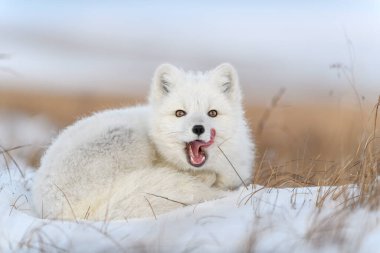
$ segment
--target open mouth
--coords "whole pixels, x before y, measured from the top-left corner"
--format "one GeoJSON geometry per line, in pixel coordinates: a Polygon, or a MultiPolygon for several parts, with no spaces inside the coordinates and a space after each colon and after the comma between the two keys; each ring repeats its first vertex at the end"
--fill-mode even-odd
{"type": "Polygon", "coordinates": [[[211,129],[210,140],[207,142],[200,140],[195,140],[186,144],[186,152],[188,160],[188,161],[191,165],[195,167],[199,167],[203,165],[206,162],[207,158],[207,154],[205,151],[205,149],[212,145],[214,142],[214,140],[216,133],[215,129],[211,129]]]}

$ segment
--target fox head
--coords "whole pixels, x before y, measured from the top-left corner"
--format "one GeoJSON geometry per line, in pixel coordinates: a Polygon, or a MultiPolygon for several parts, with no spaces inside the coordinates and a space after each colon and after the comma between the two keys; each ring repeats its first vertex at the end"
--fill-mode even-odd
{"type": "Polygon", "coordinates": [[[168,162],[182,169],[213,169],[221,158],[221,153],[220,149],[227,145],[229,140],[233,138],[239,130],[243,118],[242,97],[237,73],[232,65],[225,63],[205,73],[197,72],[187,72],[169,64],[160,65],[156,70],[153,78],[149,100],[153,112],[150,133],[152,139],[160,156],[168,162]]]}

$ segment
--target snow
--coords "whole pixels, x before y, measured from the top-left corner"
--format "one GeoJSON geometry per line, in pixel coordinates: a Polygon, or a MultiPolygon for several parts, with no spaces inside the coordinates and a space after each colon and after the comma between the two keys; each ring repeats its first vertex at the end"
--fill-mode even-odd
{"type": "Polygon", "coordinates": [[[1,110],[0,108],[0,151],[4,148],[8,149],[20,146],[26,146],[23,148],[12,150],[12,156],[16,156],[22,158],[21,160],[28,160],[33,158],[42,149],[48,146],[53,136],[57,135],[57,129],[47,118],[40,115],[30,116],[15,111],[1,110]]]}
{"type": "MultiPolygon", "coordinates": [[[[1,169],[0,180],[0,252],[38,252],[41,248],[49,252],[146,252],[312,252],[339,252],[343,249],[365,252],[376,252],[379,239],[378,212],[370,212],[364,209],[355,210],[344,216],[343,243],[339,240],[338,230],[334,232],[334,221],[340,221],[339,216],[329,220],[339,205],[339,201],[329,200],[318,213],[315,204],[320,188],[276,189],[264,189],[259,186],[249,186],[248,190],[243,188],[232,192],[225,198],[182,208],[156,218],[135,219],[120,221],[91,222],[82,220],[76,221],[55,221],[45,220],[34,217],[29,205],[30,195],[28,190],[33,180],[34,170],[30,168],[25,169],[25,178],[22,177],[15,166],[11,166],[10,173],[5,169],[1,169]],[[323,221],[332,222],[330,231],[317,231],[315,237],[321,237],[322,245],[307,234],[316,226],[323,225],[323,221]]],[[[322,188],[322,192],[332,189],[322,188]]]]}
{"type": "Polygon", "coordinates": [[[36,169],[27,166],[23,158],[24,153],[16,153],[14,157],[18,165],[8,159],[7,164],[0,153],[0,252],[170,252],[377,252],[380,239],[379,212],[361,208],[351,209],[343,205],[342,196],[333,198],[343,187],[347,187],[353,195],[358,191],[354,186],[326,187],[285,188],[279,189],[267,188],[257,185],[250,185],[248,189],[242,188],[231,192],[224,198],[178,209],[155,218],[133,219],[122,221],[108,221],[94,222],[82,220],[74,221],[48,220],[36,218],[30,206],[30,189],[36,169]],[[316,204],[323,196],[327,196],[322,207],[316,207],[316,204]]]}

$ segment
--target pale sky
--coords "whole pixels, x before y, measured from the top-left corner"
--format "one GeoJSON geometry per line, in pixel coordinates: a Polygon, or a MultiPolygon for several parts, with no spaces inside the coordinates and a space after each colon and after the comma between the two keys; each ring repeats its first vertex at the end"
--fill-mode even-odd
{"type": "Polygon", "coordinates": [[[243,88],[250,93],[262,93],[269,97],[281,87],[286,87],[289,93],[298,96],[309,93],[327,94],[332,90],[344,95],[348,86],[344,79],[337,77],[337,72],[328,67],[336,62],[351,65],[348,41],[352,42],[356,80],[359,91],[368,97],[380,92],[380,77],[378,69],[380,65],[380,1],[233,1],[182,1],[72,1],[38,1],[0,0],[0,53],[9,54],[9,59],[0,58],[0,86],[11,86],[55,90],[124,92],[128,94],[146,94],[154,67],[163,62],[170,62],[186,69],[205,70],[227,61],[235,65],[241,77],[243,88]]]}

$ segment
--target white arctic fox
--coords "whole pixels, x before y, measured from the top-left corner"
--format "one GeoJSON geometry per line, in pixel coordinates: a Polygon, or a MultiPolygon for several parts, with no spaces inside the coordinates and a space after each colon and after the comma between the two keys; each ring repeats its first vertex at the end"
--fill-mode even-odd
{"type": "Polygon", "coordinates": [[[148,105],[101,112],[80,120],[63,131],[54,141],[43,156],[32,191],[34,209],[42,218],[63,219],[85,219],[102,220],[154,216],[187,205],[222,197],[226,190],[233,189],[250,180],[253,168],[254,148],[242,107],[241,94],[237,73],[230,64],[223,64],[212,70],[204,73],[185,72],[169,64],[163,64],[156,70],[152,83],[148,105]]]}

